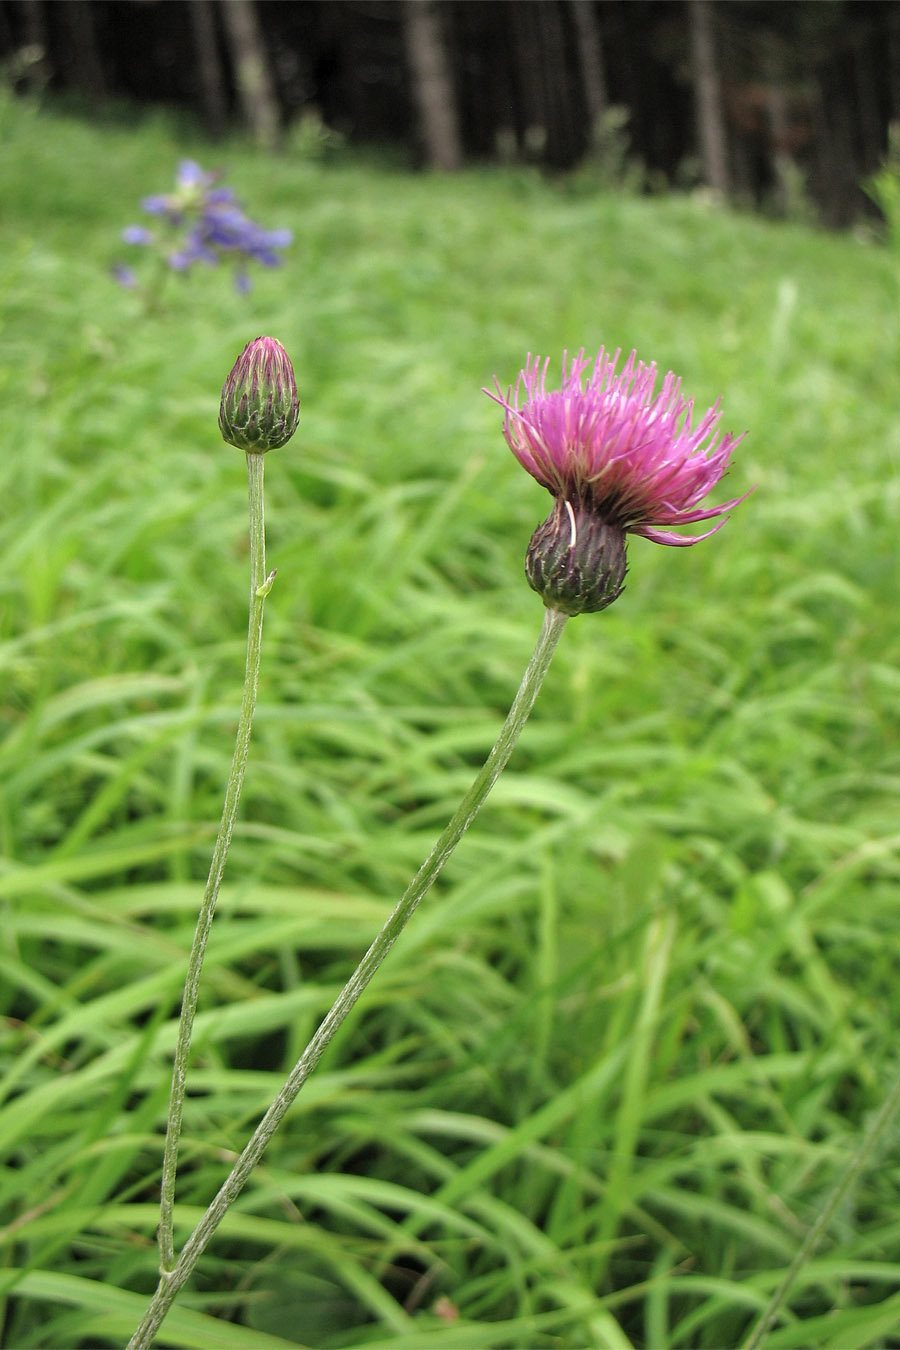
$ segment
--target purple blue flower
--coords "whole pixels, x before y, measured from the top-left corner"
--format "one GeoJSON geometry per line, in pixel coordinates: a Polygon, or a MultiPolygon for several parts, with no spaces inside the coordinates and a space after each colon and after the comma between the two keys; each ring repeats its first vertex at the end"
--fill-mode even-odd
{"type": "Polygon", "coordinates": [[[133,225],[125,228],[122,232],[122,240],[130,245],[143,246],[153,243],[153,234],[147,227],[139,225],[133,225]]]}
{"type": "Polygon", "coordinates": [[[176,225],[181,223],[183,216],[178,202],[176,198],[163,195],[154,195],[142,199],[141,207],[147,214],[164,217],[171,224],[176,225]]]}
{"type": "MultiPolygon", "coordinates": [[[[251,285],[246,266],[247,262],[256,262],[266,267],[279,266],[282,260],[278,254],[292,243],[293,235],[289,229],[268,230],[248,218],[239,204],[232,189],[218,184],[219,173],[205,171],[194,160],[183,160],[177,167],[175,192],[145,197],[141,204],[145,213],[159,220],[164,233],[160,238],[143,225],[131,225],[122,232],[125,242],[143,247],[156,245],[170,270],[185,274],[197,263],[212,265],[227,257],[235,262],[235,286],[240,291],[249,290],[251,285]]],[[[121,269],[113,272],[119,279],[121,269]]]]}
{"type": "Polygon", "coordinates": [[[133,268],[125,264],[115,264],[111,270],[114,279],[125,289],[134,290],[138,288],[138,280],[133,268]]]}
{"type": "Polygon", "coordinates": [[[215,178],[214,174],[204,172],[199,164],[191,160],[184,160],[179,163],[176,174],[176,185],[181,190],[191,190],[197,188],[203,189],[211,185],[215,178]]]}

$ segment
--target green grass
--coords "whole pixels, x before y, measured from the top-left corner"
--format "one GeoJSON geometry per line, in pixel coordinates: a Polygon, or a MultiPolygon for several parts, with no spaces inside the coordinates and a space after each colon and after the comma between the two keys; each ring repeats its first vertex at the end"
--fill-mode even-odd
{"type": "MultiPolygon", "coordinates": [[[[284,341],[296,365],[303,411],[296,440],[267,459],[269,558],[279,575],[267,605],[260,703],[242,810],[207,959],[185,1122],[177,1220],[183,1237],[483,759],[513,694],[540,625],[540,604],[522,578],[523,551],[548,499],[510,456],[482,384],[512,381],[526,354],[618,345],[679,372],[700,405],[722,395],[728,429],[750,429],[724,492],[758,489],[718,537],[684,552],[632,541],[628,591],[609,612],[570,622],[531,724],[489,805],[331,1049],[165,1325],[160,1346],[479,1349],[736,1347],[749,1333],[898,1073],[900,644],[895,623],[900,462],[898,319],[891,258],[871,242],[723,214],[699,200],[594,194],[515,171],[429,180],[346,160],[320,164],[205,146],[161,123],[103,129],[2,103],[0,396],[5,407],[0,570],[0,929],[3,1344],[16,1349],[121,1346],[155,1285],[155,1211],[174,1017],[233,742],[246,626],[245,468],[216,430],[219,388],[238,350],[261,331],[284,341]],[[147,321],[106,275],[143,194],[165,190],[182,154],[221,164],[254,217],[297,232],[285,264],[241,298],[212,271],[170,288],[164,313],[147,321]]],[[[894,1133],[844,1202],[765,1346],[900,1346],[900,1182],[894,1133]]]]}

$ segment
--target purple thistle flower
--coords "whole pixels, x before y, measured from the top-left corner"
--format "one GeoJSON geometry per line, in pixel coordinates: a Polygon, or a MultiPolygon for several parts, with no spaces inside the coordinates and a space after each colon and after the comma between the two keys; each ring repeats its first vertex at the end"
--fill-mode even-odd
{"type": "Polygon", "coordinates": [[[583,377],[591,364],[582,351],[570,361],[564,355],[560,390],[547,392],[547,362],[530,355],[512,393],[484,391],[505,409],[504,436],[523,467],[557,499],[554,511],[532,540],[527,567],[530,582],[552,606],[573,614],[603,608],[620,595],[625,573],[625,535],[631,532],[663,545],[689,546],[715,532],[725,521],[698,535],[680,535],[668,529],[718,517],[745,499],[739,496],[713,508],[700,505],[727,470],[732,452],[744,436],[716,438],[721,415],[718,402],[693,425],[693,401],[681,397],[681,380],[670,372],[654,398],[657,368],[638,361],[633,351],[620,373],[616,372],[620,352],[610,356],[601,348],[586,383],[583,377]]]}
{"type": "Polygon", "coordinates": [[[620,374],[616,374],[619,352],[610,358],[601,347],[586,387],[582,378],[589,364],[582,351],[569,363],[564,355],[561,391],[546,392],[545,380],[549,362],[530,357],[516,384],[515,397],[484,391],[505,409],[504,434],[519,462],[554,495],[589,505],[609,523],[665,545],[690,546],[718,530],[724,521],[702,535],[682,536],[654,527],[683,525],[720,516],[746,498],[740,496],[710,509],[698,506],[726,472],[732,451],[744,437],[728,435],[718,444],[714,436],[721,416],[718,401],[693,428],[693,401],[681,397],[681,380],[669,372],[656,399],[653,395],[657,372],[655,363],[645,367],[633,351],[620,374]]]}

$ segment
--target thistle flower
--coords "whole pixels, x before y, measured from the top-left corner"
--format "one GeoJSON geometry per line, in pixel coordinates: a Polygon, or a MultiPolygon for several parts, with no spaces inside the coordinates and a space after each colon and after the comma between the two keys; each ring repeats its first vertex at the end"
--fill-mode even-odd
{"type": "Polygon", "coordinates": [[[632,532],[662,545],[689,546],[714,533],[725,520],[700,535],[681,535],[669,529],[719,517],[739,503],[743,496],[709,508],[700,504],[726,472],[732,452],[743,436],[716,437],[721,415],[718,402],[693,425],[693,402],[681,395],[681,380],[669,372],[655,398],[656,365],[639,362],[632,351],[620,374],[616,372],[620,352],[609,356],[602,347],[585,382],[590,363],[582,351],[570,360],[564,355],[561,390],[546,390],[547,361],[530,356],[514,387],[505,397],[496,381],[496,393],[485,390],[505,411],[504,436],[519,462],[557,499],[552,514],[533,536],[525,568],[530,583],[550,607],[572,614],[602,610],[621,594],[626,570],[625,536],[632,532]]]}
{"type": "Polygon", "coordinates": [[[235,363],[223,387],[219,417],[219,427],[226,442],[251,454],[260,454],[283,445],[294,435],[299,420],[299,402],[293,368],[285,349],[274,338],[262,336],[247,344],[235,363]]]}

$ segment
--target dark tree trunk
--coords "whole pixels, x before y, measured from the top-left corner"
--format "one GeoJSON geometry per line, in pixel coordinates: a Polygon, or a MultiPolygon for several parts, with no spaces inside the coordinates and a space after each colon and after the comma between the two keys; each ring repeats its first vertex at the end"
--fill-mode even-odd
{"type": "Polygon", "coordinates": [[[814,160],[814,168],[818,189],[818,199],[824,218],[830,225],[834,224],[838,209],[836,198],[839,171],[827,108],[827,98],[821,79],[817,77],[815,95],[812,105],[812,114],[816,152],[814,160]]]}
{"type": "Polygon", "coordinates": [[[43,0],[22,0],[23,33],[25,50],[20,78],[22,87],[33,93],[38,93],[47,85],[52,73],[49,60],[49,41],[47,21],[43,0]]]}
{"type": "Polygon", "coordinates": [[[833,228],[845,228],[851,221],[855,203],[856,179],[853,169],[851,138],[850,110],[845,99],[830,97],[830,89],[817,80],[819,92],[813,106],[817,132],[817,142],[821,152],[822,174],[821,196],[827,221],[833,228]]]}
{"type": "MultiPolygon", "coordinates": [[[[0,5],[0,52],[5,56],[15,50],[16,45],[11,27],[4,8],[0,5]]],[[[3,71],[5,76],[9,68],[7,65],[7,71],[3,71]]]]}
{"type": "Polygon", "coordinates": [[[279,141],[279,113],[268,59],[254,0],[222,0],[221,9],[235,75],[235,80],[245,120],[257,145],[265,149],[274,149],[279,141]]]}
{"type": "Polygon", "coordinates": [[[774,70],[770,77],[767,95],[767,107],[770,151],[775,201],[778,212],[783,215],[788,213],[791,203],[790,197],[791,187],[790,176],[793,162],[789,147],[789,121],[787,97],[783,77],[774,70]]]}
{"type": "Polygon", "coordinates": [[[578,53],[586,106],[592,134],[596,132],[600,121],[608,106],[608,97],[604,73],[601,37],[593,0],[570,0],[571,8],[574,19],[578,53]]]}
{"type": "Polygon", "coordinates": [[[569,80],[560,10],[556,3],[539,2],[509,6],[511,28],[514,35],[515,76],[518,84],[520,113],[526,154],[532,159],[539,159],[555,168],[565,168],[573,163],[584,148],[588,138],[578,134],[569,93],[569,80]]]}
{"type": "Polygon", "coordinates": [[[863,166],[868,171],[877,164],[881,149],[881,120],[875,94],[876,76],[868,34],[864,32],[858,34],[853,48],[854,70],[856,87],[855,98],[859,127],[859,140],[863,166]]]}
{"type": "Polygon", "coordinates": [[[791,115],[789,98],[791,53],[779,35],[772,30],[764,35],[763,54],[763,69],[766,79],[766,106],[768,141],[775,205],[780,214],[788,214],[796,204],[796,195],[799,187],[798,172],[793,156],[791,115]]]}
{"type": "Polygon", "coordinates": [[[889,115],[892,121],[900,121],[900,8],[892,5],[887,15],[888,38],[887,46],[889,73],[889,115]]]}
{"type": "Polygon", "coordinates": [[[456,103],[438,7],[432,0],[405,0],[403,11],[405,46],[426,160],[429,167],[445,172],[453,172],[461,166],[462,156],[456,103]]]}
{"type": "Polygon", "coordinates": [[[543,53],[544,94],[547,134],[547,162],[555,168],[568,168],[579,158],[589,139],[578,124],[575,108],[570,93],[571,71],[567,58],[562,9],[557,3],[534,5],[539,21],[538,52],[543,53]]]}
{"type": "Polygon", "coordinates": [[[96,35],[94,6],[87,0],[63,0],[57,11],[62,22],[67,71],[70,81],[93,105],[103,101],[106,96],[106,85],[96,35]]]}
{"type": "Polygon", "coordinates": [[[695,94],[696,125],[704,179],[707,185],[726,196],[729,189],[726,134],[722,108],[721,86],[713,26],[713,8],[711,0],[689,0],[693,83],[695,94]]]}
{"type": "Polygon", "coordinates": [[[200,86],[202,112],[207,131],[214,138],[220,137],[225,131],[227,119],[227,99],[225,79],[217,43],[213,0],[190,0],[189,7],[200,86]]]}

